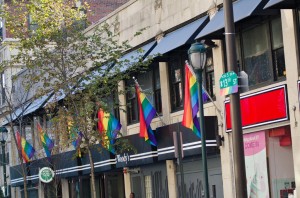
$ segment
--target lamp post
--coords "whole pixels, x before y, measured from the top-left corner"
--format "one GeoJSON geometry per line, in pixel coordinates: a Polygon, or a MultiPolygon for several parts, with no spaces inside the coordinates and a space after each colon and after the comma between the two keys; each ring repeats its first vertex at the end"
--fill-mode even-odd
{"type": "Polygon", "coordinates": [[[7,197],[7,189],[6,172],[6,159],[5,154],[6,156],[5,151],[5,145],[7,138],[8,134],[8,130],[4,127],[0,127],[0,131],[1,135],[0,136],[0,140],[2,148],[2,159],[3,171],[4,187],[4,197],[7,197]]]}
{"type": "Polygon", "coordinates": [[[203,70],[206,64],[206,49],[203,44],[197,42],[193,44],[192,44],[189,50],[188,49],[189,59],[191,64],[195,71],[197,77],[198,85],[199,108],[199,121],[201,134],[202,138],[201,137],[202,149],[202,158],[204,173],[204,186],[205,198],[209,198],[209,189],[208,174],[207,163],[206,142],[206,136],[204,118],[203,104],[202,91],[202,76],[203,70]]]}
{"type": "MultiPolygon", "coordinates": [[[[246,176],[244,154],[243,135],[241,118],[240,105],[240,99],[239,92],[230,95],[230,108],[232,128],[233,148],[234,171],[235,187],[235,191],[236,197],[247,197],[247,189],[246,176]]],[[[224,0],[223,4],[224,6],[225,38],[226,46],[226,50],[228,70],[238,73],[236,53],[234,21],[233,12],[232,0],[224,0]]]]}

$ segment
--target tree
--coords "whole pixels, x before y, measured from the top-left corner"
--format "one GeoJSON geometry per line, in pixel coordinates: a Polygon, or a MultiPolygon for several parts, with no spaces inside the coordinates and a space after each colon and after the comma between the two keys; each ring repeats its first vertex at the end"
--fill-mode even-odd
{"type": "MultiPolygon", "coordinates": [[[[118,90],[119,81],[130,77],[130,73],[142,70],[151,62],[151,58],[141,62],[141,53],[137,53],[136,57],[131,57],[134,61],[122,59],[122,55],[130,48],[129,41],[120,41],[118,32],[114,32],[118,23],[117,19],[110,24],[102,23],[90,31],[83,30],[87,24],[86,17],[83,11],[89,8],[87,4],[74,8],[76,0],[71,0],[67,3],[63,0],[30,0],[28,1],[12,1],[12,5],[3,7],[2,16],[5,20],[6,26],[11,36],[17,40],[17,44],[8,43],[10,47],[18,52],[11,60],[2,64],[2,68],[14,67],[19,64],[26,70],[25,79],[23,75],[23,86],[28,90],[34,85],[33,97],[37,98],[50,93],[54,94],[58,98],[64,96],[63,104],[59,101],[47,107],[48,114],[56,125],[55,129],[60,131],[57,136],[56,143],[63,147],[68,147],[75,138],[70,138],[72,133],[67,126],[71,122],[74,127],[84,135],[80,147],[89,156],[91,167],[91,187],[92,197],[96,197],[93,158],[91,150],[97,143],[104,144],[107,140],[104,135],[99,134],[97,127],[97,111],[100,107],[109,112],[115,108],[125,108],[120,106],[118,100],[112,103],[107,101],[114,93],[118,95],[125,94],[126,90],[118,90]],[[29,24],[27,18],[31,19],[29,24]]],[[[115,146],[119,152],[125,149],[129,149],[128,144],[119,138],[115,146]]],[[[138,32],[133,36],[138,36],[142,32],[138,32]]]]}

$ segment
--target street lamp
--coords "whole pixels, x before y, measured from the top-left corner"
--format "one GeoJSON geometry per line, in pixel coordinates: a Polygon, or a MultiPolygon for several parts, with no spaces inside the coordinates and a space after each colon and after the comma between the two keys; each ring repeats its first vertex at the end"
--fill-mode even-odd
{"type": "Polygon", "coordinates": [[[2,148],[2,160],[3,170],[4,186],[4,197],[8,196],[7,195],[7,189],[6,172],[6,161],[5,154],[6,156],[5,151],[5,145],[8,135],[8,130],[4,127],[0,127],[0,140],[2,148]]]}
{"type": "Polygon", "coordinates": [[[206,136],[204,118],[203,104],[202,91],[202,73],[204,68],[206,64],[206,49],[204,45],[200,43],[196,42],[196,43],[192,44],[188,52],[190,62],[195,71],[197,78],[198,84],[198,88],[199,94],[198,92],[199,100],[199,118],[200,128],[202,139],[201,137],[202,149],[202,158],[204,173],[204,186],[205,198],[209,198],[209,191],[208,174],[207,163],[206,142],[206,136]]]}

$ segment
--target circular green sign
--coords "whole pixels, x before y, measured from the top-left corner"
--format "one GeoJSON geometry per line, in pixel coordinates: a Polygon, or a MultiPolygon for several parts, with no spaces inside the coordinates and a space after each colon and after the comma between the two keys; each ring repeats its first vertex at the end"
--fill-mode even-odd
{"type": "Polygon", "coordinates": [[[42,182],[46,183],[50,183],[53,180],[54,176],[54,172],[51,168],[47,167],[43,167],[45,168],[40,169],[39,174],[39,178],[42,182]]]}

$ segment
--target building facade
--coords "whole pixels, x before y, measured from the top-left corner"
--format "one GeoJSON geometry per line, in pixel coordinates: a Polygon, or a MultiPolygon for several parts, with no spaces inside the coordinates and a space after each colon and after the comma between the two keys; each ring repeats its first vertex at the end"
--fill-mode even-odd
{"type": "MultiPolygon", "coordinates": [[[[127,110],[118,112],[122,127],[122,132],[137,149],[137,153],[125,153],[114,156],[108,152],[100,154],[95,151],[95,158],[97,193],[98,197],[128,197],[132,191],[139,197],[183,197],[203,197],[203,169],[201,161],[201,141],[190,131],[181,126],[184,98],[184,65],[190,45],[197,40],[205,43],[207,47],[207,64],[204,74],[204,84],[213,101],[208,100],[204,105],[204,109],[207,138],[209,188],[211,197],[235,197],[231,124],[229,105],[229,98],[220,94],[219,78],[228,71],[226,61],[226,46],[224,34],[224,12],[221,1],[141,0],[131,0],[103,19],[108,22],[118,21],[119,26],[114,29],[120,33],[120,40],[126,40],[141,28],[148,27],[142,35],[131,40],[131,45],[136,47],[125,56],[131,57],[139,47],[144,48],[145,56],[155,55],[155,59],[146,74],[135,75],[143,90],[150,90],[148,97],[160,115],[153,119],[151,125],[155,132],[158,143],[158,147],[152,147],[138,137],[139,127],[136,94],[118,96],[121,104],[131,104],[127,110]],[[183,159],[181,164],[176,156],[176,141],[172,138],[182,131],[183,159]]],[[[238,0],[233,3],[236,37],[237,58],[241,79],[246,87],[240,87],[242,120],[248,196],[281,198],[293,193],[295,197],[300,197],[296,187],[300,184],[298,152],[299,128],[299,45],[299,2],[290,0],[238,0]]],[[[89,193],[89,180],[90,168],[86,157],[72,159],[74,151],[69,151],[55,156],[59,158],[64,157],[69,163],[57,163],[56,174],[61,186],[61,197],[86,197],[89,193]]],[[[38,169],[48,164],[42,159],[37,159],[29,165],[28,183],[32,190],[32,197],[47,197],[47,185],[40,183],[37,177],[38,169]]],[[[22,190],[22,178],[17,173],[18,165],[13,147],[8,140],[7,147],[9,151],[10,170],[8,183],[12,186],[11,192],[12,196],[19,197],[22,190]]],[[[23,117],[37,117],[27,126],[35,126],[35,120],[42,118],[43,107],[49,98],[34,101],[24,109],[23,117]]],[[[28,139],[32,139],[33,145],[36,132],[29,127],[28,139]]],[[[133,82],[121,80],[119,89],[124,89],[133,82]]],[[[9,86],[10,71],[5,71],[2,78],[6,78],[9,86]]],[[[1,52],[6,53],[3,57],[9,57],[10,51],[4,48],[1,52]]],[[[95,27],[97,23],[87,28],[87,33],[95,27]]]]}

